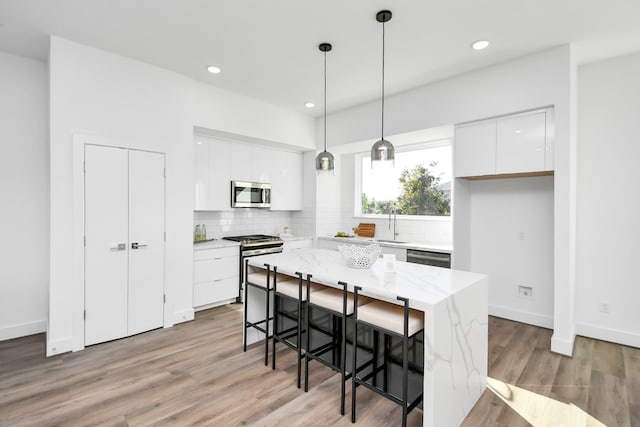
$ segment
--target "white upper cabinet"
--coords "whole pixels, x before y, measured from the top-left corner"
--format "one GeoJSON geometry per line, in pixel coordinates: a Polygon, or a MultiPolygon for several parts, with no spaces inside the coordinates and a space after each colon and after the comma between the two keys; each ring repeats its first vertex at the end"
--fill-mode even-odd
{"type": "Polygon", "coordinates": [[[299,153],[280,151],[275,151],[272,161],[273,169],[271,173],[271,182],[272,186],[271,197],[271,210],[302,210],[302,181],[303,175],[302,171],[303,163],[303,156],[299,153]]]}
{"type": "Polygon", "coordinates": [[[212,139],[195,136],[194,157],[195,197],[195,210],[230,210],[230,176],[232,164],[229,160],[231,149],[231,143],[226,141],[212,139]],[[225,161],[221,161],[224,157],[225,161]]]}
{"type": "Polygon", "coordinates": [[[456,177],[491,175],[495,174],[496,164],[496,121],[485,121],[456,127],[455,131],[454,154],[454,169],[456,177]]]}
{"type": "Polygon", "coordinates": [[[454,149],[454,169],[456,177],[477,177],[497,175],[522,174],[537,174],[553,171],[553,109],[548,109],[502,117],[463,125],[456,127],[454,149]]]}
{"type": "Polygon", "coordinates": [[[545,129],[545,111],[537,113],[497,119],[496,174],[521,173],[545,170],[546,134],[545,129]]]}
{"type": "Polygon", "coordinates": [[[194,169],[195,191],[195,210],[207,210],[211,209],[212,198],[211,189],[210,163],[209,154],[209,150],[210,146],[208,142],[202,138],[196,137],[195,139],[194,152],[194,169]]]}
{"type": "Polygon", "coordinates": [[[272,183],[272,210],[302,210],[302,198],[303,158],[301,153],[290,152],[267,146],[196,136],[194,149],[195,183],[195,210],[207,210],[220,211],[231,210],[231,181],[246,181],[272,183]]]}

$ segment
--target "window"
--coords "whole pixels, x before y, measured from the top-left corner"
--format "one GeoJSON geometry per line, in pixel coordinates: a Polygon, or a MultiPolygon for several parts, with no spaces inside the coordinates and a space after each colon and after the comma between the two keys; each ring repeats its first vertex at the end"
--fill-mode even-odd
{"type": "Polygon", "coordinates": [[[360,179],[356,176],[356,215],[387,215],[394,207],[398,215],[450,217],[451,211],[452,158],[451,142],[447,140],[433,143],[416,145],[402,149],[402,147],[396,148],[395,169],[370,169],[371,160],[369,153],[363,153],[356,156],[356,173],[360,179]]]}

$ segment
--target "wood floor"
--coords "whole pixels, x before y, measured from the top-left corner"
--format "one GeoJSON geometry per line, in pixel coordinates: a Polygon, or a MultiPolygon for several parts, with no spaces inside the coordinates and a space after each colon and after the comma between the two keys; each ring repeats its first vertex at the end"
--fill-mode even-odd
{"type": "MultiPolygon", "coordinates": [[[[305,393],[295,387],[295,353],[283,346],[278,353],[278,368],[274,371],[262,364],[263,346],[254,346],[244,353],[241,347],[241,306],[231,305],[197,313],[195,321],[88,348],[84,351],[45,358],[45,340],[43,334],[0,342],[0,426],[142,426],[153,425],[188,426],[192,425],[221,426],[253,425],[258,426],[351,426],[350,416],[339,416],[339,376],[316,362],[310,370],[310,391],[305,393]]],[[[578,337],[573,359],[549,353],[551,331],[497,318],[489,318],[489,363],[490,385],[463,424],[467,426],[599,426],[640,426],[640,349],[578,337]]],[[[358,393],[358,426],[397,426],[400,420],[399,406],[360,387],[358,393]]],[[[422,426],[422,413],[416,410],[409,416],[409,426],[422,426]]]]}

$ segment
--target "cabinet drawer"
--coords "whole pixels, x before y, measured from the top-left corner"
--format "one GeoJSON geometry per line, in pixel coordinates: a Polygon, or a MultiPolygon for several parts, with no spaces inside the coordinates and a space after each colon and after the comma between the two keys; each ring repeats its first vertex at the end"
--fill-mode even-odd
{"type": "Polygon", "coordinates": [[[196,307],[230,299],[238,297],[239,293],[239,280],[237,274],[236,276],[223,279],[195,284],[193,288],[193,306],[196,307]]]}
{"type": "Polygon", "coordinates": [[[239,256],[239,246],[231,246],[233,247],[216,248],[210,249],[194,250],[194,261],[226,257],[235,256],[239,256]]]}
{"type": "Polygon", "coordinates": [[[194,261],[194,283],[198,283],[222,279],[234,276],[237,277],[239,274],[239,256],[228,257],[200,260],[194,261]]]}

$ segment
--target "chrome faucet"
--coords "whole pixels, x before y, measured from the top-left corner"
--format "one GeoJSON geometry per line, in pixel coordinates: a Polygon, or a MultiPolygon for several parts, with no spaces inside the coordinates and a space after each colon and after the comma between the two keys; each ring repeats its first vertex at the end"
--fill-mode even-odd
{"type": "Polygon", "coordinates": [[[392,205],[394,204],[390,205],[389,211],[388,222],[389,229],[390,231],[393,223],[393,239],[394,240],[396,240],[396,237],[400,234],[396,231],[397,227],[397,222],[396,209],[394,205],[392,205]],[[393,216],[393,222],[392,221],[392,214],[393,216]]]}

